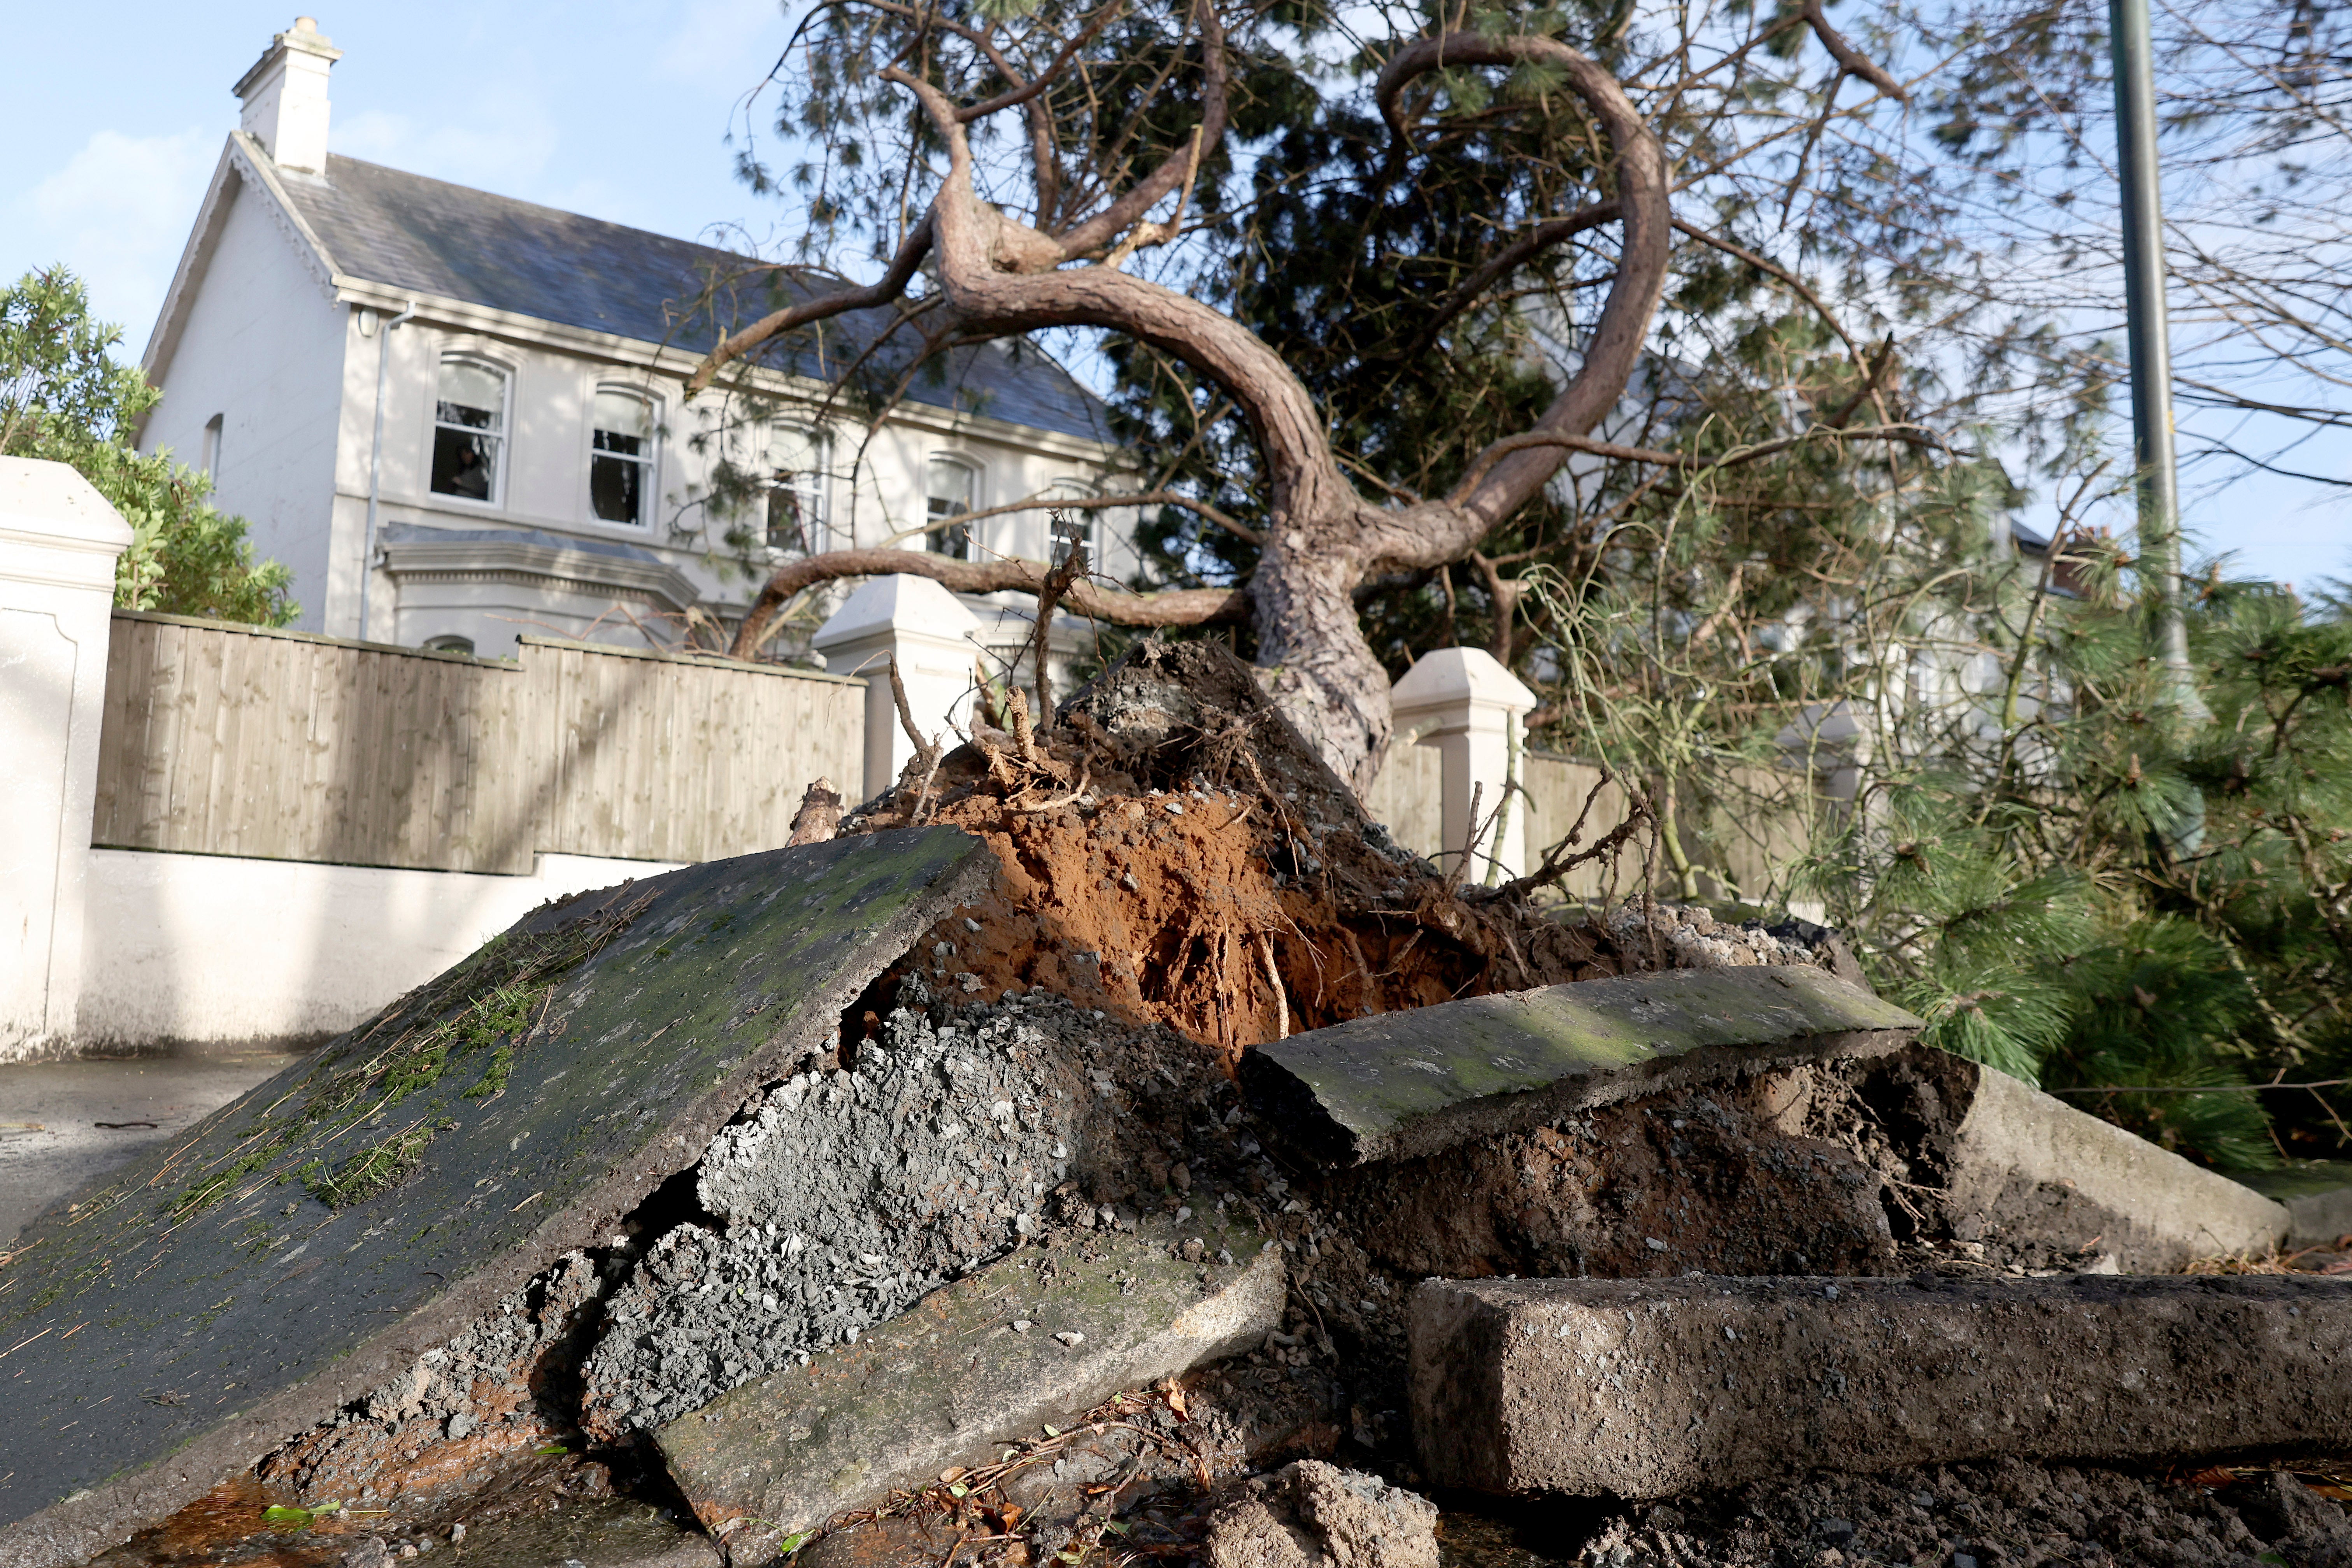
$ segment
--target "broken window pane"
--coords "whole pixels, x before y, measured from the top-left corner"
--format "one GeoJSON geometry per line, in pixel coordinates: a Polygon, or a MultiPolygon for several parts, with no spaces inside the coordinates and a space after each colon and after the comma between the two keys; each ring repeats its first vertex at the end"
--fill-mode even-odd
{"type": "Polygon", "coordinates": [[[499,370],[475,362],[446,358],[440,365],[430,487],[433,492],[486,502],[496,501],[506,411],[507,380],[499,370]]]}
{"type": "Polygon", "coordinates": [[[771,548],[813,553],[826,548],[826,447],[822,435],[803,429],[779,426],[771,436],[764,465],[769,479],[766,504],[766,538],[771,548]]]}
{"type": "Polygon", "coordinates": [[[644,523],[650,486],[654,442],[651,408],[644,399],[625,392],[598,391],[593,406],[591,493],[592,513],[604,521],[635,524],[644,523]]]}
{"type": "Polygon", "coordinates": [[[929,552],[967,561],[972,557],[971,524],[942,521],[959,518],[971,510],[974,471],[959,461],[934,458],[929,467],[927,491],[927,517],[934,525],[925,532],[929,552]]]}

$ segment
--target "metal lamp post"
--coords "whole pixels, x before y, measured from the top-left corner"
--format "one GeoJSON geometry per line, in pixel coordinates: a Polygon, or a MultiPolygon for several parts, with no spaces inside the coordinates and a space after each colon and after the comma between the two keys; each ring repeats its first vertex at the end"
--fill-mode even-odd
{"type": "Polygon", "coordinates": [[[2150,20],[2147,0],[2110,0],[2109,8],[2116,113],[2137,480],[2138,552],[2142,574],[2156,588],[2158,609],[2154,652],[2168,672],[2179,714],[2191,725],[2211,718],[2197,690],[2188,655],[2182,602],[2179,497],[2176,466],[2150,20]]]}

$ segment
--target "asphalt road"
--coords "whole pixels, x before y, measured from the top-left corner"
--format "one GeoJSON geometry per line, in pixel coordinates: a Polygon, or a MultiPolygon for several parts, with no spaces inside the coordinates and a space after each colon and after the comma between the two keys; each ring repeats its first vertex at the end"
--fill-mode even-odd
{"type": "Polygon", "coordinates": [[[0,1065],[0,1247],[52,1202],[99,1178],[152,1143],[180,1131],[296,1059],[275,1052],[181,1058],[73,1060],[0,1065]]]}

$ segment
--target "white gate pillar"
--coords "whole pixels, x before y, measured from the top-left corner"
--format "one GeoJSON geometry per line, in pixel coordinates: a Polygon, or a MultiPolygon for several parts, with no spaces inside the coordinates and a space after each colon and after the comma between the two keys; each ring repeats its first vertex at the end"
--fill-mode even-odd
{"type": "MultiPolygon", "coordinates": [[[[1524,776],[1522,721],[1538,700],[1531,690],[1492,656],[1477,648],[1454,647],[1424,654],[1391,689],[1392,715],[1398,733],[1419,730],[1419,744],[1437,747],[1443,757],[1442,861],[1449,865],[1460,855],[1472,832],[1471,795],[1476,788],[1481,819],[1494,816],[1514,774],[1524,776]]],[[[1499,865],[1498,880],[1523,874],[1528,868],[1526,797],[1515,795],[1464,879],[1477,883],[1499,865]]]]}
{"type": "Polygon", "coordinates": [[[89,850],[116,560],[133,536],[115,510],[76,471],[63,463],[0,458],[0,1061],[23,1057],[73,1039],[81,983],[86,872],[89,850]]]}
{"type": "Polygon", "coordinates": [[[887,676],[895,654],[915,724],[927,739],[938,738],[952,749],[951,722],[968,730],[980,618],[946,588],[927,578],[896,574],[864,581],[816,633],[811,642],[831,673],[866,677],[863,781],[852,799],[867,800],[894,784],[915,751],[898,721],[887,676]]]}

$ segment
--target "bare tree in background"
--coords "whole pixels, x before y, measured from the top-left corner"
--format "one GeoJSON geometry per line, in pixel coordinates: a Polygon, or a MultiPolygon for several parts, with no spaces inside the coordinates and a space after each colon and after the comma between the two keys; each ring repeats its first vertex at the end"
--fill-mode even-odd
{"type": "MultiPolygon", "coordinates": [[[[2305,495],[2332,503],[2352,479],[2342,432],[2352,423],[2352,33],[2346,6],[2326,0],[2153,0],[2171,333],[2188,523],[2221,549],[2231,544],[2225,486],[2256,469],[2304,483],[2305,495]]],[[[1953,288],[2038,329],[2007,341],[2022,357],[2000,377],[2001,416],[2022,435],[2058,431],[2065,405],[2096,399],[2128,375],[2121,348],[2121,272],[2105,6],[2084,0],[1990,0],[1928,11],[1920,47],[1962,59],[1924,96],[1920,126],[1957,200],[1945,228],[1966,258],[1953,268],[1953,288]]]]}

